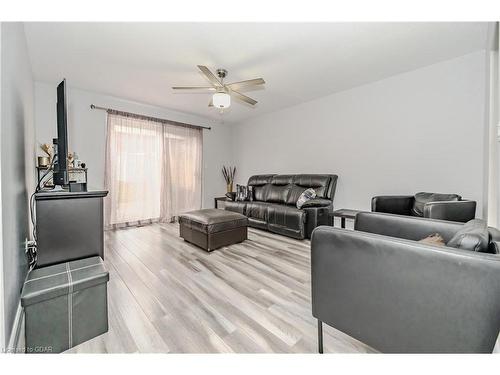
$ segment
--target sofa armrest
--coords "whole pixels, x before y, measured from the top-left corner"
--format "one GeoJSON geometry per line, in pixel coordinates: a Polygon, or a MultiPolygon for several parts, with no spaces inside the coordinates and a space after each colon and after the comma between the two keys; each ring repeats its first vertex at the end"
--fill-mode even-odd
{"type": "Polygon", "coordinates": [[[403,196],[376,196],[372,198],[371,207],[373,212],[380,212],[396,214],[403,215],[410,215],[411,208],[414,200],[414,196],[407,195],[403,196]]]}
{"type": "Polygon", "coordinates": [[[474,201],[462,200],[464,201],[447,201],[429,202],[424,205],[424,217],[427,218],[460,222],[466,222],[475,218],[476,202],[474,201]]]}
{"type": "Polygon", "coordinates": [[[302,206],[302,208],[315,207],[326,207],[332,205],[332,201],[328,199],[320,198],[314,198],[305,202],[302,206]]]}
{"type": "Polygon", "coordinates": [[[225,195],[226,197],[232,201],[235,201],[236,199],[236,192],[227,192],[225,195]]]}
{"type": "Polygon", "coordinates": [[[310,239],[313,232],[316,227],[324,225],[330,225],[330,214],[333,210],[333,205],[330,200],[330,205],[326,206],[316,207],[303,207],[302,210],[306,213],[305,232],[305,238],[310,239]]]}
{"type": "Polygon", "coordinates": [[[471,252],[372,234],[329,227],[320,227],[313,232],[311,244],[312,292],[312,308],[313,316],[329,325],[346,333],[382,352],[416,353],[461,352],[492,352],[500,327],[500,293],[500,257],[496,255],[471,252]]]}
{"type": "Polygon", "coordinates": [[[464,224],[448,221],[430,219],[418,217],[397,215],[391,214],[371,212],[360,212],[356,217],[354,227],[355,230],[410,240],[417,241],[436,233],[440,234],[447,243],[464,224]]]}

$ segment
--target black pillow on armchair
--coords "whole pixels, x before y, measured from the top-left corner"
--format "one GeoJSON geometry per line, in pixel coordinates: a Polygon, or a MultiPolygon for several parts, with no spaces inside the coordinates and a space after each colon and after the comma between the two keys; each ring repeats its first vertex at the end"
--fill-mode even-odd
{"type": "Polygon", "coordinates": [[[423,217],[424,215],[424,208],[425,204],[430,202],[445,201],[457,201],[462,200],[460,196],[456,194],[446,194],[434,193],[420,192],[415,194],[413,207],[411,208],[411,212],[412,216],[423,217]]]}

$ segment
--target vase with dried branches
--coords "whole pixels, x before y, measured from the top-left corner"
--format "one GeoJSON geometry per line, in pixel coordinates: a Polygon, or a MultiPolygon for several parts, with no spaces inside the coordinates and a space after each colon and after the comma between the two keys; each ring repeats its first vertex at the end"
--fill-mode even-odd
{"type": "Polygon", "coordinates": [[[52,163],[53,153],[53,146],[47,143],[43,144],[40,144],[40,149],[44,152],[45,156],[38,157],[38,166],[41,167],[46,167],[52,163]]]}
{"type": "Polygon", "coordinates": [[[228,193],[233,191],[233,186],[234,178],[236,171],[236,167],[229,167],[223,166],[222,171],[223,176],[226,182],[227,190],[228,193]]]}

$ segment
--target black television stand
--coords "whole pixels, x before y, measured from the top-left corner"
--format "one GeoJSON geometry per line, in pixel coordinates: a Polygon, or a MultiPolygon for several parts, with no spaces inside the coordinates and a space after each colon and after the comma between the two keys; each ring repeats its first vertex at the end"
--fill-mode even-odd
{"type": "Polygon", "coordinates": [[[35,194],[36,210],[37,256],[37,268],[97,255],[104,259],[104,241],[103,198],[109,193],[105,191],[71,192],[66,190],[52,191],[41,191],[35,194]]]}

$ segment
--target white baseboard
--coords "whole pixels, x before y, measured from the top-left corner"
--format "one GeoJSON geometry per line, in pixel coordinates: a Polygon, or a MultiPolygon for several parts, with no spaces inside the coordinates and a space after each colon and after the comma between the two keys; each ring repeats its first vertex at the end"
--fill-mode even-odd
{"type": "Polygon", "coordinates": [[[20,342],[22,327],[23,325],[24,311],[19,301],[17,309],[15,318],[12,329],[7,348],[7,353],[19,353],[23,352],[24,343],[20,342]]]}

